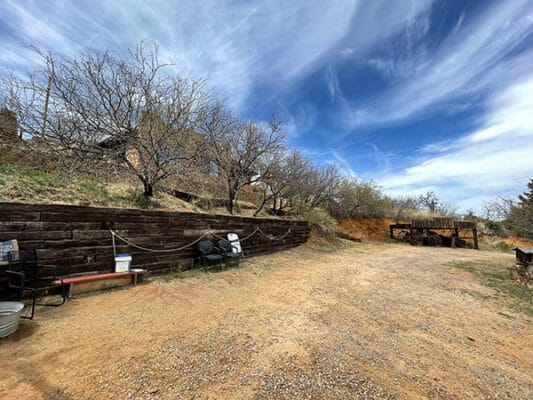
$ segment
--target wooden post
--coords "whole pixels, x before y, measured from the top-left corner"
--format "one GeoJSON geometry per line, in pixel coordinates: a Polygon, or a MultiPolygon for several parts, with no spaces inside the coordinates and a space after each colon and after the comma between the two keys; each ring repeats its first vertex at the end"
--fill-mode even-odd
{"type": "Polygon", "coordinates": [[[394,239],[393,230],[393,225],[391,225],[389,226],[390,234],[390,238],[393,239],[394,239]]]}
{"type": "Polygon", "coordinates": [[[475,249],[479,249],[478,243],[477,228],[473,228],[472,231],[473,231],[474,247],[475,249]]]}

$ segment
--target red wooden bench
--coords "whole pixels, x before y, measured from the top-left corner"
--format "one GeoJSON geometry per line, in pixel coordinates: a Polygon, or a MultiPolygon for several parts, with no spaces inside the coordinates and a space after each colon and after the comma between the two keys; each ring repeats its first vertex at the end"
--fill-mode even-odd
{"type": "MultiPolygon", "coordinates": [[[[63,283],[68,287],[67,291],[67,295],[70,299],[73,294],[102,289],[126,285],[132,283],[136,286],[138,278],[138,275],[144,275],[147,271],[143,269],[137,269],[128,272],[106,273],[87,275],[66,277],[62,279],[63,283]]],[[[58,280],[53,283],[61,284],[61,280],[58,280]]]]}

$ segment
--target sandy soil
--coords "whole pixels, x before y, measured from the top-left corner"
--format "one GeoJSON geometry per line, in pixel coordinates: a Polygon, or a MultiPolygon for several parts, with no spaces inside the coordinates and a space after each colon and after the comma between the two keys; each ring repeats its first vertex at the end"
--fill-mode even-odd
{"type": "Polygon", "coordinates": [[[119,290],[73,299],[60,308],[39,308],[34,321],[23,321],[15,334],[0,341],[0,399],[406,399],[532,399],[531,372],[533,368],[532,319],[505,306],[493,297],[493,291],[479,283],[478,278],[463,270],[445,265],[453,261],[499,261],[513,265],[513,257],[507,254],[459,249],[409,247],[402,244],[372,243],[350,243],[334,253],[307,245],[289,252],[246,260],[239,269],[231,268],[223,272],[197,273],[168,283],[158,280],[126,290],[119,290]]]}

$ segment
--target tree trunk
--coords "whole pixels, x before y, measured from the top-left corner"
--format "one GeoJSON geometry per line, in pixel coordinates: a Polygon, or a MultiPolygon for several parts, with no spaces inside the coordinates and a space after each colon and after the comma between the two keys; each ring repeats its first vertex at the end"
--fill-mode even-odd
{"type": "Polygon", "coordinates": [[[236,197],[236,192],[232,186],[230,185],[228,189],[228,198],[227,211],[231,214],[233,214],[235,197],[236,197]]]}
{"type": "Polygon", "coordinates": [[[145,180],[143,180],[144,189],[144,193],[143,193],[146,198],[152,197],[153,195],[153,185],[147,181],[145,180]]]}
{"type": "Polygon", "coordinates": [[[257,215],[261,212],[265,205],[267,201],[271,199],[272,198],[271,196],[267,196],[266,189],[263,192],[262,200],[260,206],[258,206],[253,215],[255,216],[253,217],[257,217],[257,215]]]}

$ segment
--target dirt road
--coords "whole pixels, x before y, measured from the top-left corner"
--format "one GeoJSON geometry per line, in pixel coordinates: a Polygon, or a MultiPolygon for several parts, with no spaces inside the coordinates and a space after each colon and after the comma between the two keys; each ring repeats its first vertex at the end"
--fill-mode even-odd
{"type": "Polygon", "coordinates": [[[192,274],[167,283],[159,280],[133,288],[102,293],[72,300],[60,308],[40,308],[34,321],[24,321],[15,334],[0,341],[0,399],[7,399],[443,399],[532,399],[533,342],[531,318],[503,303],[492,289],[482,285],[478,277],[463,269],[450,266],[451,262],[501,262],[513,266],[513,256],[499,253],[445,248],[418,248],[400,244],[359,243],[344,245],[341,250],[333,252],[307,245],[289,252],[246,260],[241,267],[218,272],[192,274]]]}

